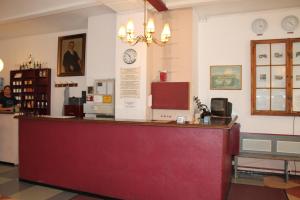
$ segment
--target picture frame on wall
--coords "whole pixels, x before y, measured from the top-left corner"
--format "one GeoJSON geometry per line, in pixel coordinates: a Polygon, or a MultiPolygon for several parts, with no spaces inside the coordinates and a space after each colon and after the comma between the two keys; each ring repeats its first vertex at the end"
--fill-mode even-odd
{"type": "Polygon", "coordinates": [[[240,65],[213,65],[215,66],[210,66],[210,89],[213,90],[241,90],[242,88],[242,66],[240,65]]]}
{"type": "Polygon", "coordinates": [[[4,86],[4,78],[2,77],[0,77],[0,92],[3,90],[4,86]]]}
{"type": "Polygon", "coordinates": [[[81,34],[71,35],[59,37],[58,40],[58,50],[57,71],[57,76],[63,77],[64,76],[84,76],[85,74],[85,59],[86,39],[86,35],[87,34],[83,33],[81,34]]]}

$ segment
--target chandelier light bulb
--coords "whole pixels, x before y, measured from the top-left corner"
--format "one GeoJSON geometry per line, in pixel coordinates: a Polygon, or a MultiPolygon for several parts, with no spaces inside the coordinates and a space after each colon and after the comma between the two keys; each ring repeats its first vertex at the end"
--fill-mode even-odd
{"type": "Polygon", "coordinates": [[[134,32],[134,25],[132,20],[129,20],[127,24],[127,33],[129,34],[133,34],[134,32]]]}
{"type": "Polygon", "coordinates": [[[171,36],[171,33],[169,24],[167,22],[164,26],[162,33],[162,35],[163,35],[168,38],[172,37],[171,36]]]}
{"type": "Polygon", "coordinates": [[[121,39],[124,39],[126,36],[126,30],[124,26],[121,26],[118,33],[118,37],[121,39]]]}
{"type": "Polygon", "coordinates": [[[4,67],[4,64],[1,58],[0,61],[0,73],[2,71],[4,67]]]}
{"type": "Polygon", "coordinates": [[[155,31],[155,26],[154,21],[151,17],[148,21],[147,25],[147,29],[146,29],[148,33],[154,33],[155,31]]]}

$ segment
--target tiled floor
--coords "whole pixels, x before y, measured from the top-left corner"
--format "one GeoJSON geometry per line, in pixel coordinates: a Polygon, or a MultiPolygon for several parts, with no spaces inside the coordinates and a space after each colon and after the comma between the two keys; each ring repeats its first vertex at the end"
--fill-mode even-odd
{"type": "Polygon", "coordinates": [[[36,185],[24,182],[18,180],[18,168],[13,166],[0,164],[0,200],[72,200],[103,200],[105,199],[79,195],[79,194],[61,190],[53,188],[36,185]]]}
{"type": "Polygon", "coordinates": [[[299,176],[295,177],[290,177],[289,181],[285,183],[283,175],[273,176],[275,175],[260,175],[256,173],[240,173],[238,179],[235,180],[233,177],[232,182],[234,183],[245,184],[261,186],[276,188],[285,189],[289,200],[300,200],[300,180],[299,176]]]}
{"type": "MultiPolygon", "coordinates": [[[[14,166],[4,165],[0,163],[0,200],[109,200],[107,199],[99,198],[88,196],[80,195],[76,193],[66,191],[48,187],[37,185],[32,184],[24,182],[18,180],[18,168],[14,166]]],[[[300,181],[299,177],[292,178],[287,184],[282,177],[274,176],[268,176],[260,175],[252,173],[240,173],[238,179],[232,179],[233,183],[245,184],[263,186],[279,188],[286,189],[288,194],[289,200],[300,200],[300,181]]]]}

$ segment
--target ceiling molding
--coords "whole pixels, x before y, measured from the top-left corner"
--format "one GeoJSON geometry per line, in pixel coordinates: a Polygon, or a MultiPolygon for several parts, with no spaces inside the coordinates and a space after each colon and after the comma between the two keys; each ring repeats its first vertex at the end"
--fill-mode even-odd
{"type": "Polygon", "coordinates": [[[285,1],[277,0],[263,0],[265,1],[257,0],[248,1],[244,0],[242,0],[238,2],[233,2],[213,3],[205,5],[203,5],[195,7],[195,11],[196,11],[199,18],[204,17],[219,15],[231,14],[238,13],[253,12],[257,11],[270,10],[278,9],[293,8],[300,7],[300,1],[298,0],[283,0],[285,1]]]}
{"type": "Polygon", "coordinates": [[[28,13],[24,13],[10,17],[4,18],[0,18],[0,24],[11,23],[19,22],[21,21],[28,20],[41,17],[69,12],[74,11],[81,9],[97,6],[102,5],[102,3],[100,2],[95,1],[93,2],[78,2],[66,5],[61,5],[54,7],[44,9],[40,10],[37,10],[33,12],[28,13]]]}
{"type": "Polygon", "coordinates": [[[13,23],[8,23],[0,24],[0,40],[18,37],[49,33],[70,31],[74,30],[83,29],[87,29],[88,23],[88,17],[106,14],[115,14],[115,12],[109,8],[103,5],[100,6],[94,6],[61,13],[57,14],[48,15],[36,18],[18,21],[13,23]]]}

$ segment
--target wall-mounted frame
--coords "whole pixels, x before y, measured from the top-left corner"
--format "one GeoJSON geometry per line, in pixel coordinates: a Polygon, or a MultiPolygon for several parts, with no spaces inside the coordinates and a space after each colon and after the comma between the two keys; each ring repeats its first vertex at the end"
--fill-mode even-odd
{"type": "Polygon", "coordinates": [[[2,77],[0,77],[0,93],[3,89],[4,85],[4,78],[2,77]]]}
{"type": "Polygon", "coordinates": [[[86,34],[84,33],[82,34],[72,35],[59,37],[58,40],[58,51],[57,72],[57,76],[84,76],[85,72],[85,58],[86,38],[86,34]]]}
{"type": "Polygon", "coordinates": [[[271,115],[294,116],[300,116],[300,38],[294,38],[288,39],[252,40],[251,43],[251,115],[271,115]]]}
{"type": "Polygon", "coordinates": [[[242,88],[242,66],[240,65],[217,65],[213,66],[210,66],[210,89],[213,90],[241,90],[242,88]]]}

